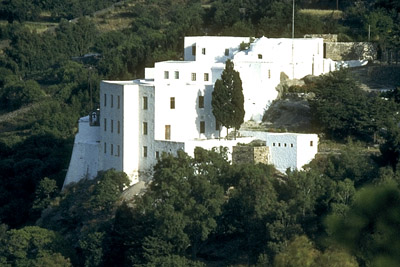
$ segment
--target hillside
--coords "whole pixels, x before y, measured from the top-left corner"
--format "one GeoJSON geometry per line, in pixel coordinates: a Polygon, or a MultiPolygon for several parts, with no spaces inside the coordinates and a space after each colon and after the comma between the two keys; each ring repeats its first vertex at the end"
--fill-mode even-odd
{"type": "MultiPolygon", "coordinates": [[[[284,97],[275,101],[266,112],[261,127],[277,131],[311,132],[312,132],[310,109],[307,100],[307,95],[301,96],[297,94],[289,94],[284,97]]],[[[352,76],[359,86],[364,90],[377,93],[388,90],[393,90],[400,86],[400,66],[392,65],[393,66],[373,64],[349,69],[352,76]]],[[[300,80],[297,84],[304,85],[300,80]]],[[[289,85],[280,85],[287,88],[289,85]]]]}

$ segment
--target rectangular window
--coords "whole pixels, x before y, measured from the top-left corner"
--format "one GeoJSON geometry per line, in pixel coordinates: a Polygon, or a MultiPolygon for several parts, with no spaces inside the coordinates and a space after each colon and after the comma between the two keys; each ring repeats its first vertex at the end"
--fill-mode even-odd
{"type": "Polygon", "coordinates": [[[175,109],[175,97],[170,97],[170,109],[175,109]]]}
{"type": "Polygon", "coordinates": [[[205,132],[205,121],[200,121],[200,133],[204,134],[205,132]]]}
{"type": "Polygon", "coordinates": [[[196,73],[191,73],[191,79],[192,81],[196,81],[196,73]]]}
{"type": "Polygon", "coordinates": [[[204,81],[209,81],[209,73],[204,73],[204,81]]]}
{"type": "Polygon", "coordinates": [[[114,153],[113,148],[113,144],[111,144],[111,150],[110,154],[113,155],[114,153]]]}
{"type": "Polygon", "coordinates": [[[291,147],[293,147],[293,144],[291,144],[291,147]]]}
{"type": "Polygon", "coordinates": [[[198,102],[199,108],[204,108],[204,96],[201,96],[200,94],[199,99],[199,104],[198,102]]]}
{"type": "Polygon", "coordinates": [[[113,95],[111,93],[111,108],[113,108],[113,95]]]}
{"type": "Polygon", "coordinates": [[[262,59],[262,54],[258,54],[258,59],[262,59]]]}
{"type": "Polygon", "coordinates": [[[229,49],[225,49],[225,56],[229,56],[229,49]]]}
{"type": "Polygon", "coordinates": [[[192,45],[192,55],[195,56],[196,54],[196,45],[192,45]]]}
{"type": "Polygon", "coordinates": [[[156,151],[156,155],[155,153],[156,159],[159,159],[159,151],[156,151]]]}
{"type": "Polygon", "coordinates": [[[148,100],[147,96],[144,96],[143,99],[143,109],[146,110],[148,109],[148,100]]]}
{"type": "Polygon", "coordinates": [[[117,108],[120,109],[120,97],[118,94],[117,99],[117,108]]]}
{"type": "Polygon", "coordinates": [[[165,140],[170,140],[171,138],[171,126],[169,125],[165,125],[165,140]]]}
{"type": "Polygon", "coordinates": [[[113,133],[113,120],[111,120],[111,133],[113,133]]]}
{"type": "Polygon", "coordinates": [[[107,96],[108,95],[104,94],[104,107],[106,107],[107,103],[107,96]]]}
{"type": "Polygon", "coordinates": [[[273,146],[275,146],[275,143],[273,143],[273,146]]]}
{"type": "Polygon", "coordinates": [[[179,79],[179,71],[175,71],[174,74],[175,79],[179,79]]]}
{"type": "Polygon", "coordinates": [[[108,152],[107,151],[107,143],[105,141],[104,146],[104,153],[108,152]]]}
{"type": "Polygon", "coordinates": [[[313,141],[310,141],[310,147],[314,146],[313,145],[313,141]]]}
{"type": "Polygon", "coordinates": [[[164,79],[169,79],[169,71],[164,71],[164,79]]]}
{"type": "Polygon", "coordinates": [[[202,54],[205,55],[206,53],[206,48],[202,48],[202,54]]]}
{"type": "Polygon", "coordinates": [[[147,122],[143,122],[143,135],[147,135],[148,133],[147,122]]]}
{"type": "Polygon", "coordinates": [[[120,145],[117,145],[117,156],[120,157],[120,145]]]}
{"type": "Polygon", "coordinates": [[[147,152],[147,146],[143,146],[143,157],[147,157],[148,150],[147,152]]]}
{"type": "Polygon", "coordinates": [[[120,121],[118,121],[117,124],[117,133],[120,134],[120,121]]]}
{"type": "Polygon", "coordinates": [[[104,131],[108,130],[107,129],[107,120],[108,119],[104,118],[104,131]]]}
{"type": "Polygon", "coordinates": [[[268,79],[272,78],[271,77],[271,70],[269,68],[268,73],[268,79]]]}
{"type": "Polygon", "coordinates": [[[221,124],[217,121],[216,120],[215,129],[215,130],[220,131],[220,128],[221,124]]]}

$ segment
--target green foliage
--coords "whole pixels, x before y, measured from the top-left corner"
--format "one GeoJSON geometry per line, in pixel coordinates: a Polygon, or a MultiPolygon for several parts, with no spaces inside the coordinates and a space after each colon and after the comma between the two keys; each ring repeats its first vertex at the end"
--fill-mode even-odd
{"type": "Polygon", "coordinates": [[[315,97],[309,100],[309,102],[313,117],[314,125],[330,137],[339,140],[348,137],[354,137],[360,140],[369,141],[373,140],[374,135],[385,122],[393,118],[387,115],[391,113],[396,116],[391,105],[375,96],[367,97],[366,93],[361,89],[345,70],[341,70],[329,74],[321,78],[311,85],[310,91],[314,93],[315,97]]]}
{"type": "Polygon", "coordinates": [[[326,220],[327,227],[329,232],[336,241],[343,246],[351,250],[357,257],[363,265],[365,264],[373,266],[394,266],[399,264],[400,260],[398,253],[400,244],[396,237],[399,233],[398,226],[400,209],[399,211],[400,192],[397,185],[387,184],[376,187],[368,187],[364,188],[357,193],[353,204],[344,217],[340,217],[336,215],[329,216],[326,220]]]}
{"type": "Polygon", "coordinates": [[[212,108],[213,114],[219,123],[224,126],[228,129],[232,127],[236,129],[239,129],[244,120],[245,111],[244,108],[244,100],[242,84],[240,77],[238,72],[234,70],[234,65],[231,60],[227,60],[226,63],[225,68],[221,76],[221,78],[216,81],[214,86],[214,90],[212,94],[212,108]]]}
{"type": "Polygon", "coordinates": [[[332,267],[336,266],[355,267],[359,265],[354,258],[343,250],[333,249],[332,248],[328,249],[323,253],[317,250],[309,239],[305,236],[298,236],[293,239],[283,251],[275,257],[274,266],[278,267],[281,266],[289,267],[290,266],[311,266],[315,267],[320,266],[332,267]]]}
{"type": "Polygon", "coordinates": [[[13,266],[27,266],[31,265],[38,266],[43,266],[48,263],[52,266],[72,266],[68,258],[70,252],[63,238],[55,232],[35,226],[27,226],[18,230],[14,229],[10,230],[1,236],[1,242],[7,244],[6,246],[2,246],[0,250],[0,256],[3,260],[3,263],[7,263],[13,266]]]}
{"type": "Polygon", "coordinates": [[[19,81],[6,83],[4,87],[0,92],[0,108],[4,109],[13,110],[20,108],[22,106],[36,102],[44,98],[45,94],[36,81],[32,80],[28,80],[26,81],[19,81]]]}
{"type": "Polygon", "coordinates": [[[46,208],[51,202],[51,200],[55,197],[58,192],[58,188],[56,184],[56,181],[47,177],[44,177],[39,183],[35,191],[35,199],[33,204],[32,209],[37,210],[42,210],[46,208]]]}

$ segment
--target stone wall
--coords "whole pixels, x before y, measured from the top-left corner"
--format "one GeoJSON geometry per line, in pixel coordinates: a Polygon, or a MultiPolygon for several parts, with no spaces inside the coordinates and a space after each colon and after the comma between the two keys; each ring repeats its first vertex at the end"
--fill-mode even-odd
{"type": "Polygon", "coordinates": [[[234,146],[233,148],[232,159],[232,163],[235,164],[244,164],[248,163],[253,164],[261,163],[266,164],[270,164],[270,156],[269,147],[265,146],[256,147],[246,146],[234,146]]]}
{"type": "Polygon", "coordinates": [[[325,42],[324,45],[324,57],[339,61],[344,60],[373,60],[377,58],[377,51],[376,47],[372,43],[366,42],[325,42]]]}
{"type": "Polygon", "coordinates": [[[323,38],[324,42],[337,42],[338,36],[337,34],[307,34],[303,37],[306,38],[323,38]]]}

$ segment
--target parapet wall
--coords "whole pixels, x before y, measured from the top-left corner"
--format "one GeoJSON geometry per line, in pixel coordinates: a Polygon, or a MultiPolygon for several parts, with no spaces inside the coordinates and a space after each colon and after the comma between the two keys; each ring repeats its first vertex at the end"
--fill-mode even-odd
{"type": "Polygon", "coordinates": [[[371,43],[367,42],[326,42],[324,45],[324,57],[339,61],[346,60],[373,60],[377,58],[377,50],[375,45],[371,43]]]}

